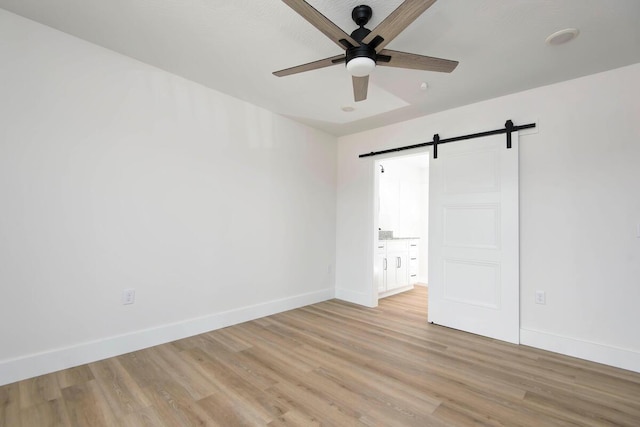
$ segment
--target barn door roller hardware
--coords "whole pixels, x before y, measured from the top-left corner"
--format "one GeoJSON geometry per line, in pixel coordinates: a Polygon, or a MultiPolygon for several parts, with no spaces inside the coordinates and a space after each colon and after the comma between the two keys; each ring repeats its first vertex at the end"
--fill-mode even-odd
{"type": "Polygon", "coordinates": [[[421,147],[430,146],[434,147],[433,151],[434,159],[438,157],[437,148],[438,150],[438,145],[453,142],[483,137],[500,134],[506,134],[506,146],[509,150],[512,146],[512,132],[536,127],[535,123],[516,126],[511,120],[507,120],[504,128],[460,136],[442,139],[441,140],[439,134],[435,134],[432,141],[413,145],[400,147],[379,151],[367,153],[359,155],[359,158],[369,157],[394,152],[396,152],[413,149],[421,147]]]}

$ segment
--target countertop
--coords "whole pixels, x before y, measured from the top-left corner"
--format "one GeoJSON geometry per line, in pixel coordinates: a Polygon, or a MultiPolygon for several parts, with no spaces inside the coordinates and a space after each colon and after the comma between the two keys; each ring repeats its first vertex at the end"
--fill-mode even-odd
{"type": "Polygon", "coordinates": [[[393,237],[391,238],[386,238],[378,239],[379,241],[394,240],[399,240],[416,239],[421,239],[418,237],[393,237]]]}

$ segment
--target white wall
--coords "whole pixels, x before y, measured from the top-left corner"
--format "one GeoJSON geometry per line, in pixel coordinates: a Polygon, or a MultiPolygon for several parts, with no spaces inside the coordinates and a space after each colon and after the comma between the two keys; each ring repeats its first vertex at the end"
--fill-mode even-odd
{"type": "Polygon", "coordinates": [[[502,127],[508,118],[518,124],[538,122],[536,131],[522,131],[520,142],[521,343],[640,371],[640,335],[636,331],[640,318],[640,238],[636,237],[640,214],[639,188],[640,175],[640,63],[632,66],[482,102],[378,129],[340,138],[338,142],[337,270],[336,293],[340,298],[371,306],[372,235],[371,230],[373,158],[357,158],[360,153],[429,141],[436,132],[443,138],[502,127]],[[547,305],[534,304],[534,292],[539,289],[547,292],[547,305]]]}
{"type": "Polygon", "coordinates": [[[336,174],[336,138],[120,55],[0,10],[0,205],[0,384],[186,336],[262,315],[331,298],[334,290],[336,174]],[[123,306],[120,300],[123,288],[136,288],[136,304],[123,306]]]}
{"type": "Polygon", "coordinates": [[[408,164],[401,158],[388,160],[382,163],[385,168],[385,173],[379,176],[380,184],[380,211],[379,226],[384,230],[394,230],[394,237],[415,237],[419,235],[419,225],[422,219],[419,202],[420,170],[416,165],[408,164]]]}

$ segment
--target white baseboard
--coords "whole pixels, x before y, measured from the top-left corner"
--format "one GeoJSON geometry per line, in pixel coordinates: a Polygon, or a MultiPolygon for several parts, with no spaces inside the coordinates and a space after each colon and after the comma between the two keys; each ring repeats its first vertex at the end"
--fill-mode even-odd
{"type": "Polygon", "coordinates": [[[330,299],[334,297],[334,288],[328,288],[323,290],[271,301],[196,318],[121,335],[79,344],[12,359],[0,361],[0,386],[29,378],[120,355],[240,323],[330,299]]]}
{"type": "Polygon", "coordinates": [[[520,343],[526,345],[554,352],[579,358],[616,367],[637,372],[640,372],[640,352],[601,344],[529,329],[520,329],[520,343]]]}
{"type": "Polygon", "coordinates": [[[379,293],[378,298],[383,298],[394,295],[414,289],[414,285],[410,285],[402,287],[393,290],[381,293],[379,293]]]}
{"type": "Polygon", "coordinates": [[[340,288],[336,288],[335,293],[335,298],[348,302],[372,308],[377,306],[377,299],[373,302],[373,292],[369,293],[362,292],[358,292],[346,289],[340,288]]]}

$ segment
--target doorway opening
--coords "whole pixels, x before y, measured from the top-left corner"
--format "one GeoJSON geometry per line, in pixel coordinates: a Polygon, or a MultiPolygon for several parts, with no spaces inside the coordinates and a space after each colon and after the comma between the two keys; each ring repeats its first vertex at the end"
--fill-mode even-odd
{"type": "Polygon", "coordinates": [[[416,286],[427,286],[428,270],[429,198],[429,150],[401,156],[396,155],[379,159],[375,162],[374,197],[374,224],[376,232],[374,239],[374,288],[375,300],[409,290],[416,286]]]}

